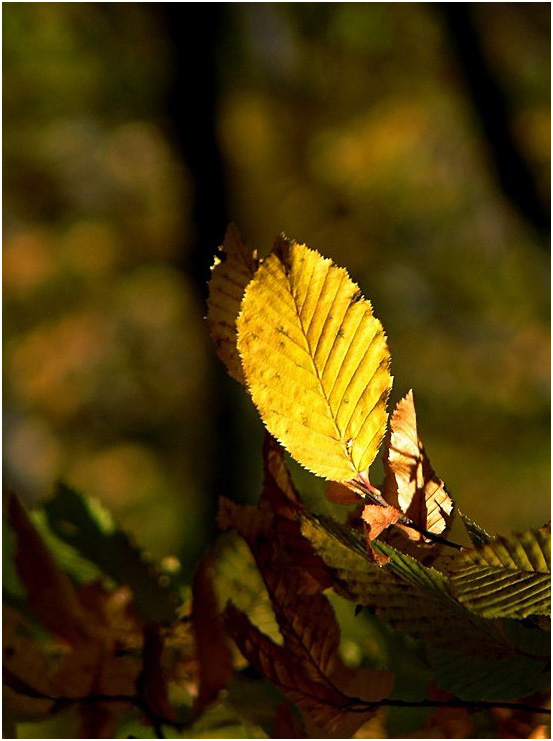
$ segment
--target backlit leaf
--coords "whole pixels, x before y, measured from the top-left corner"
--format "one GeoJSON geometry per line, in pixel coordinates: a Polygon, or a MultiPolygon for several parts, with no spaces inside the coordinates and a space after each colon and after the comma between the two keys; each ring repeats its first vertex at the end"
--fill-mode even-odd
{"type": "Polygon", "coordinates": [[[232,377],[241,383],[245,384],[240,358],[236,346],[236,321],[245,288],[252,278],[258,265],[257,253],[247,248],[243,242],[235,226],[231,224],[228,228],[223,243],[219,250],[223,259],[216,256],[209,285],[208,311],[207,320],[211,336],[215,344],[217,353],[232,377]]]}
{"type": "Polygon", "coordinates": [[[221,613],[230,598],[239,609],[247,613],[254,625],[276,642],[282,642],[278,625],[275,618],[270,599],[252,554],[246,542],[234,532],[224,534],[217,543],[213,579],[221,613]]]}
{"type": "Polygon", "coordinates": [[[237,322],[238,346],[249,391],[267,428],[302,465],[316,474],[331,480],[348,481],[367,469],[376,455],[385,431],[387,417],[386,404],[392,381],[389,371],[390,356],[382,326],[374,316],[370,302],[362,298],[358,286],[352,282],[344,269],[335,266],[317,252],[280,237],[271,255],[264,261],[247,287],[237,322]]]}
{"type": "Polygon", "coordinates": [[[500,535],[492,539],[487,543],[471,550],[464,550],[454,555],[448,562],[454,570],[473,565],[487,566],[533,572],[551,573],[551,534],[549,528],[544,527],[537,530],[530,530],[505,536],[500,535]]]}
{"type": "Polygon", "coordinates": [[[253,626],[244,613],[229,604],[226,611],[226,624],[229,632],[250,664],[266,678],[289,699],[310,716],[329,729],[334,728],[343,714],[350,699],[341,693],[321,676],[317,680],[307,676],[301,663],[292,659],[285,648],[276,645],[253,626]]]}
{"type": "Polygon", "coordinates": [[[426,568],[416,560],[378,541],[372,543],[377,550],[390,559],[382,568],[371,562],[364,541],[359,535],[336,522],[325,518],[303,517],[302,531],[334,574],[337,585],[341,592],[357,603],[368,607],[393,628],[432,645],[473,655],[497,657],[513,654],[514,650],[492,623],[470,612],[457,602],[450,591],[445,577],[433,569],[426,568]]]}
{"type": "MultiPolygon", "coordinates": [[[[293,586],[281,580],[270,593],[284,639],[284,646],[276,645],[253,626],[246,616],[231,604],[227,605],[226,616],[227,628],[248,661],[255,668],[289,699],[297,705],[315,724],[334,737],[348,737],[375,713],[370,707],[360,707],[356,696],[351,697],[338,687],[341,666],[336,653],[339,639],[338,627],[329,603],[321,596],[298,595],[293,586]]],[[[381,680],[380,688],[384,694],[376,693],[380,700],[391,688],[388,673],[375,670],[375,677],[381,680]]],[[[353,672],[345,672],[351,682],[353,672]]]]}
{"type": "Polygon", "coordinates": [[[367,524],[367,537],[372,540],[378,537],[383,530],[391,525],[396,523],[402,514],[395,508],[391,506],[387,507],[383,507],[379,505],[371,504],[367,504],[363,509],[361,516],[362,520],[367,524]]]}
{"type": "Polygon", "coordinates": [[[303,592],[316,593],[332,585],[332,580],[327,569],[308,541],[302,536],[300,526],[296,517],[303,509],[289,474],[285,467],[280,447],[274,441],[265,443],[264,452],[264,475],[263,488],[258,507],[247,505],[239,505],[221,496],[219,503],[218,522],[221,528],[235,528],[240,535],[246,539],[261,571],[268,557],[274,558],[275,549],[272,545],[277,544],[278,562],[274,567],[284,572],[289,572],[294,579],[299,579],[298,586],[303,592]]]}
{"type": "Polygon", "coordinates": [[[416,416],[412,390],[398,403],[390,419],[390,433],[387,453],[384,457],[386,476],[384,496],[389,503],[400,508],[415,524],[434,534],[442,534],[449,529],[453,515],[453,503],[445,489],[444,484],[438,477],[433,470],[417,432],[416,416]]]}
{"type": "Polygon", "coordinates": [[[489,618],[518,618],[522,619],[534,614],[550,614],[551,600],[551,582],[550,575],[542,572],[531,572],[505,568],[474,565],[461,570],[451,576],[450,583],[454,594],[460,602],[472,611],[489,618]]]}
{"type": "Polygon", "coordinates": [[[459,514],[471,541],[474,546],[480,547],[486,544],[492,540],[492,537],[485,530],[463,513],[459,511],[459,514]]]}
{"type": "Polygon", "coordinates": [[[452,592],[468,609],[487,617],[525,618],[531,615],[544,615],[550,612],[550,590],[551,538],[549,528],[530,530],[505,536],[498,536],[473,549],[466,549],[443,559],[444,569],[449,573],[452,592]]]}

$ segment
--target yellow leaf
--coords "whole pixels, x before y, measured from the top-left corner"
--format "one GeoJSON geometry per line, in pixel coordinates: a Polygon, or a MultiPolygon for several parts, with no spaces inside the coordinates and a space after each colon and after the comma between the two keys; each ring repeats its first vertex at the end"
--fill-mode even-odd
{"type": "Polygon", "coordinates": [[[384,461],[386,471],[385,498],[392,506],[397,506],[416,524],[434,534],[440,534],[449,529],[453,515],[453,503],[445,489],[444,483],[435,473],[417,433],[416,416],[412,390],[399,401],[390,419],[390,440],[387,454],[384,461]]]}
{"type": "Polygon", "coordinates": [[[365,300],[346,272],[304,245],[279,237],[270,256],[264,261],[246,290],[237,322],[239,351],[249,390],[267,428],[299,463],[316,474],[334,481],[348,481],[367,469],[374,459],[384,434],[387,419],[386,404],[392,381],[389,371],[390,356],[382,326],[374,316],[370,302],[365,300]]]}
{"type": "Polygon", "coordinates": [[[236,320],[245,288],[254,275],[258,265],[257,252],[249,249],[245,246],[234,224],[229,224],[222,246],[218,250],[225,259],[215,258],[209,285],[208,309],[207,320],[211,336],[215,344],[217,353],[232,377],[244,385],[245,383],[240,360],[236,347],[236,320]]]}

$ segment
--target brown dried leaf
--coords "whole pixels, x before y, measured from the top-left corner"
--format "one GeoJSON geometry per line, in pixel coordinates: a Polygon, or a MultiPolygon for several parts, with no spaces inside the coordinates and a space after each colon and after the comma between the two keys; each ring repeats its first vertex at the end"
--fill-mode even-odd
{"type": "Polygon", "coordinates": [[[432,533],[439,535],[445,533],[450,527],[453,516],[453,503],[445,489],[444,483],[435,473],[417,433],[416,416],[412,390],[400,401],[390,419],[390,433],[387,442],[387,453],[384,457],[386,476],[384,497],[391,505],[397,507],[417,525],[432,533]]]}
{"type": "Polygon", "coordinates": [[[361,495],[347,485],[339,482],[330,481],[325,490],[325,495],[328,500],[333,503],[347,505],[358,504],[362,499],[361,495]]]}
{"type": "Polygon", "coordinates": [[[291,704],[284,699],[278,707],[275,715],[271,737],[277,739],[290,739],[309,738],[302,725],[299,717],[295,714],[291,704]]]}
{"type": "Polygon", "coordinates": [[[207,323],[218,355],[227,368],[229,374],[236,380],[245,386],[245,381],[240,358],[236,345],[236,322],[245,288],[253,277],[259,264],[256,251],[251,250],[245,246],[237,229],[234,224],[229,224],[223,243],[219,248],[222,259],[216,256],[212,271],[209,288],[207,323]]]}
{"type": "Polygon", "coordinates": [[[265,485],[270,485],[272,492],[269,497],[263,495],[259,505],[268,506],[270,500],[282,502],[278,506],[282,514],[274,514],[267,509],[262,509],[247,505],[239,505],[221,497],[219,502],[218,523],[222,529],[234,528],[247,542],[261,572],[264,572],[266,563],[270,559],[274,568],[284,573],[292,575],[297,581],[297,586],[303,593],[317,593],[331,586],[334,583],[329,571],[308,541],[301,533],[301,527],[297,519],[291,519],[293,504],[287,504],[289,500],[284,492],[278,494],[275,488],[277,479],[266,477],[265,485]],[[276,550],[271,543],[277,544],[276,550]]]}
{"type": "Polygon", "coordinates": [[[379,536],[382,531],[391,525],[396,524],[403,514],[393,506],[383,507],[379,505],[367,504],[364,508],[361,516],[363,520],[367,525],[367,537],[373,540],[379,536]]]}
{"type": "Polygon", "coordinates": [[[199,691],[195,706],[195,711],[200,712],[217,699],[221,692],[225,689],[233,674],[233,663],[232,654],[224,628],[213,583],[215,557],[209,556],[200,563],[193,580],[193,601],[192,624],[196,640],[196,652],[199,665],[199,691]]]}
{"type": "Polygon", "coordinates": [[[34,700],[30,703],[25,703],[31,712],[36,701],[36,713],[49,709],[50,702],[45,708],[43,697],[51,695],[52,691],[49,662],[45,654],[40,648],[36,640],[32,626],[19,612],[4,604],[3,609],[3,635],[2,639],[3,647],[3,683],[20,696],[34,700]]]}
{"type": "Polygon", "coordinates": [[[79,738],[99,739],[102,738],[113,738],[116,732],[117,722],[119,714],[124,705],[101,703],[88,703],[80,705],[80,711],[81,721],[78,733],[79,738]]]}
{"type": "Polygon", "coordinates": [[[372,541],[378,537],[386,528],[398,522],[402,515],[400,511],[394,507],[390,506],[385,507],[373,504],[369,504],[364,506],[361,517],[367,526],[366,535],[367,555],[369,559],[381,567],[390,561],[389,557],[376,551],[372,545],[372,541]]]}
{"type": "Polygon", "coordinates": [[[259,503],[260,508],[267,508],[281,516],[293,519],[298,511],[304,511],[299,494],[294,485],[284,459],[283,450],[278,441],[266,432],[263,447],[264,476],[262,492],[259,503]]]}
{"type": "Polygon", "coordinates": [[[251,505],[241,505],[231,501],[225,497],[220,496],[217,517],[217,523],[220,529],[225,530],[234,528],[247,542],[254,541],[260,537],[269,537],[274,527],[274,517],[272,513],[268,511],[261,511],[258,507],[251,505]]]}
{"type": "Polygon", "coordinates": [[[66,574],[60,569],[39,535],[15,493],[8,492],[5,501],[5,511],[6,517],[17,538],[17,548],[14,560],[20,577],[27,590],[29,607],[38,620],[50,631],[72,643],[86,639],[90,634],[90,626],[75,589],[66,574]]]}
{"type": "Polygon", "coordinates": [[[361,712],[347,712],[353,700],[336,688],[323,671],[314,671],[317,662],[312,662],[312,671],[307,674],[305,661],[299,661],[295,650],[291,650],[286,642],[283,648],[278,646],[254,627],[245,615],[229,603],[225,612],[227,629],[250,664],[264,676],[318,726],[335,737],[348,737],[374,714],[373,711],[361,712]]]}
{"type": "Polygon", "coordinates": [[[158,716],[173,720],[175,716],[169,700],[167,681],[162,664],[164,648],[164,641],[159,624],[148,623],[145,627],[143,633],[144,638],[143,649],[143,665],[141,674],[138,680],[138,686],[144,699],[151,710],[158,716]]]}

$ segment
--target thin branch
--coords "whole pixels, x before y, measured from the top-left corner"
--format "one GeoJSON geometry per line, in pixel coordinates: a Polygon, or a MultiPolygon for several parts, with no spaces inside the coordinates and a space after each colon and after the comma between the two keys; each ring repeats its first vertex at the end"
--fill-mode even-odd
{"type": "Polygon", "coordinates": [[[50,701],[54,704],[54,712],[58,711],[75,704],[124,703],[132,705],[142,712],[150,722],[158,738],[165,738],[163,733],[162,726],[167,726],[182,732],[186,727],[187,723],[180,723],[159,715],[152,710],[144,698],[138,695],[114,694],[94,694],[78,697],[58,697],[44,693],[32,687],[8,670],[4,669],[4,681],[17,692],[28,697],[50,701]]]}
{"type": "Polygon", "coordinates": [[[519,703],[488,701],[466,701],[455,699],[444,701],[425,700],[417,701],[407,701],[396,699],[384,699],[373,703],[365,702],[356,698],[352,698],[352,705],[347,708],[348,712],[363,713],[381,707],[428,708],[442,708],[457,709],[462,708],[473,711],[495,709],[504,709],[515,710],[532,713],[550,715],[551,709],[532,705],[524,703],[519,703]]]}

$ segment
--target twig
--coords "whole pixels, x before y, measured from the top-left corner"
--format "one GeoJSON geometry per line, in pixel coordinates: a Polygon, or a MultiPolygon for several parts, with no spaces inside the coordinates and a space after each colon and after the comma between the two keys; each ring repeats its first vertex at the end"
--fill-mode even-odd
{"type": "Polygon", "coordinates": [[[363,701],[357,698],[352,698],[352,705],[347,708],[349,712],[366,712],[379,707],[441,708],[463,708],[471,710],[507,709],[533,713],[551,715],[551,709],[522,703],[501,702],[489,701],[466,701],[455,699],[444,701],[425,700],[415,701],[408,701],[396,699],[384,699],[377,702],[371,703],[363,701]]]}

